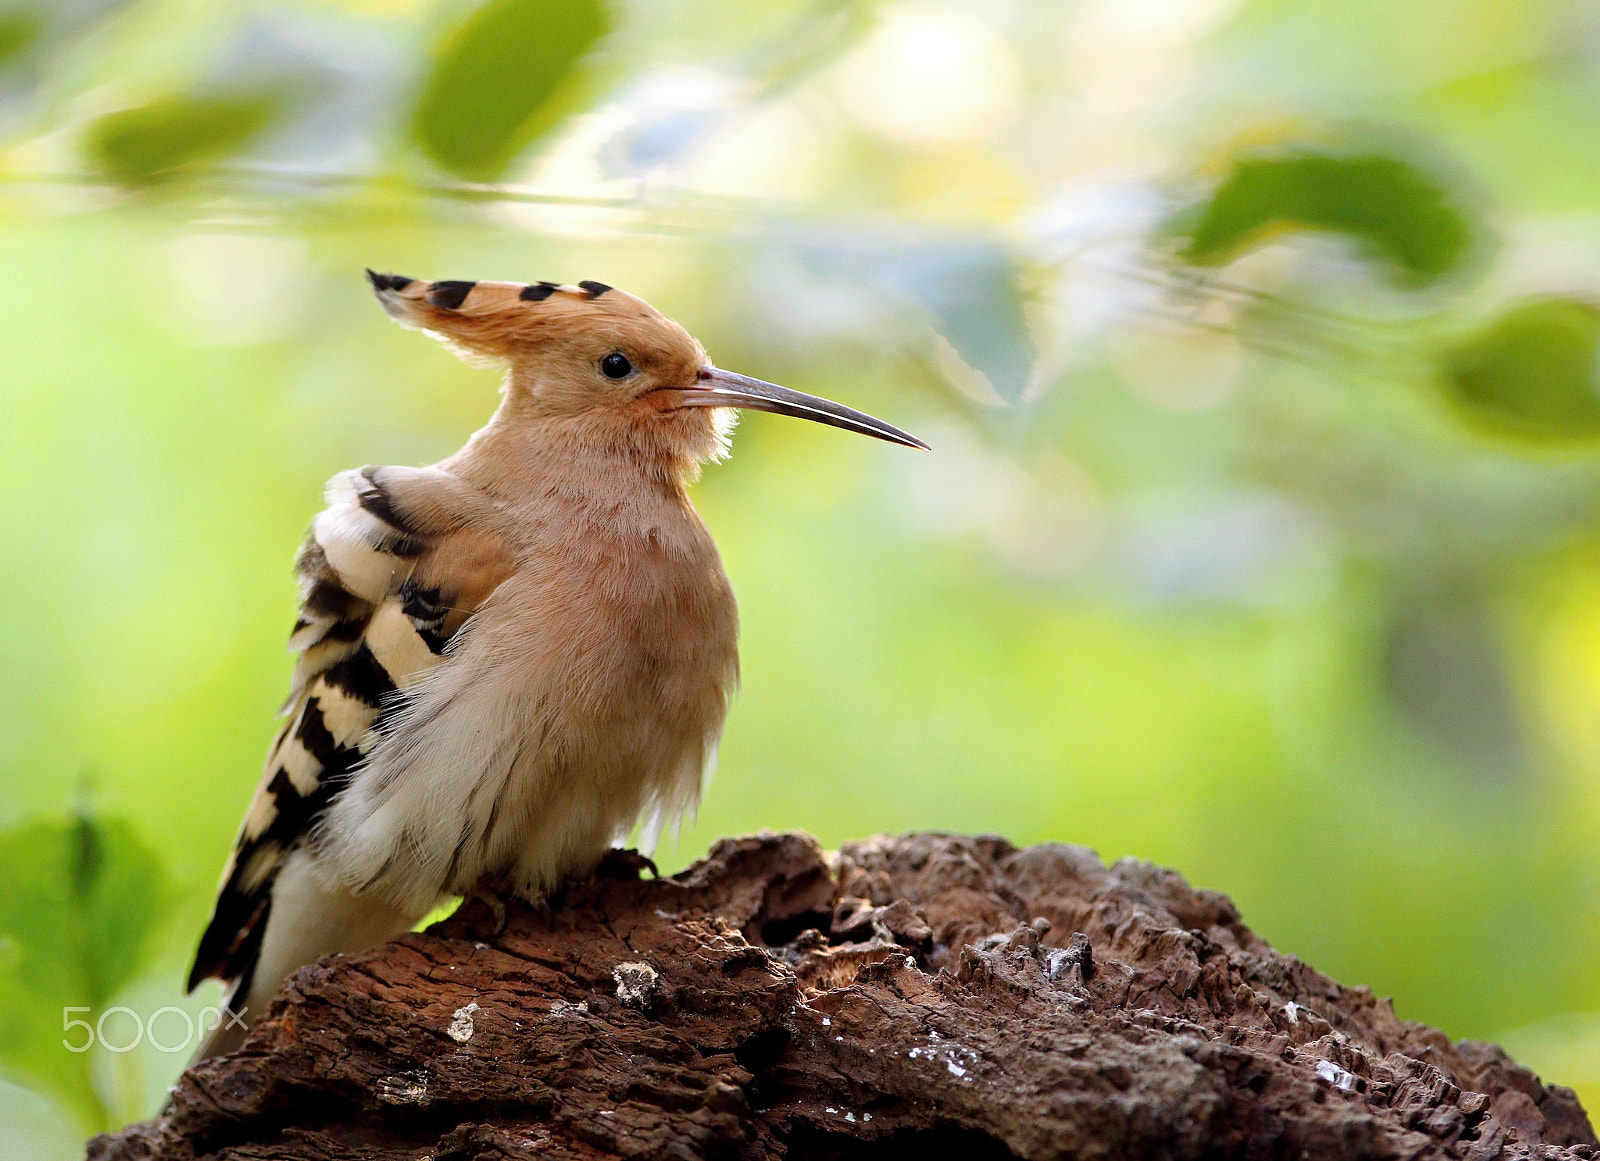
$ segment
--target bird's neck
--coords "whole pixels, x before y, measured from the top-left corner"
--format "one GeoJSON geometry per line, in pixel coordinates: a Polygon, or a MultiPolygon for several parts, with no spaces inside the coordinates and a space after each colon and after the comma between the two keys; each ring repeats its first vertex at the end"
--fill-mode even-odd
{"type": "Polygon", "coordinates": [[[557,416],[530,414],[507,398],[487,425],[474,434],[460,451],[439,465],[499,500],[512,502],[554,492],[569,493],[573,498],[609,502],[631,495],[650,494],[686,502],[686,485],[697,467],[597,415],[557,416]]]}

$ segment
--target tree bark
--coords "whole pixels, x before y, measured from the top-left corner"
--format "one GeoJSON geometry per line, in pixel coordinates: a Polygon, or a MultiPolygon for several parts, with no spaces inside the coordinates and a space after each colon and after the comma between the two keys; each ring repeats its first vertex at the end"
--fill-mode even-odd
{"type": "Polygon", "coordinates": [[[1499,1049],[1401,1020],[1367,989],[1343,987],[1256,937],[1224,895],[1191,889],[1178,874],[1130,859],[1107,868],[1086,848],[1051,844],[1018,851],[1000,838],[924,834],[864,840],[827,856],[808,835],[761,835],[721,841],[706,859],[670,879],[639,879],[636,859],[608,858],[597,875],[538,908],[512,901],[500,933],[489,905],[473,900],[445,922],[362,955],[331,957],[300,970],[239,1054],[205,1062],[185,1073],[160,1118],[90,1142],[93,1161],[202,1158],[481,1161],[515,1158],[970,1158],[1600,1158],[1595,1135],[1572,1090],[1543,1084],[1499,1049]]]}

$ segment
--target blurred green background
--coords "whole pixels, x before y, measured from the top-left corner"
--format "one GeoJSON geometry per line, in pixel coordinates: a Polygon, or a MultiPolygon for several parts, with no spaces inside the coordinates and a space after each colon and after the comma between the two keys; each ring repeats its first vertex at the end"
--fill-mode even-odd
{"type": "Polygon", "coordinates": [[[742,600],[744,677],[706,804],[662,862],[681,866],[723,833],[799,826],[829,843],[909,827],[1002,832],[1019,844],[1061,839],[1159,861],[1230,895],[1274,944],[1456,1036],[1498,1039],[1545,1076],[1600,1106],[1600,22],[1593,5],[1553,0],[793,0],[7,0],[0,4],[0,528],[10,546],[12,627],[0,641],[0,1155],[68,1158],[88,1131],[152,1113],[188,1055],[183,1022],[218,997],[179,986],[286,686],[292,555],[328,475],[364,463],[424,463],[451,452],[493,409],[497,379],[388,324],[360,277],[363,265],[428,278],[599,279],[645,296],[704,340],[719,365],[848,401],[915,431],[936,447],[927,457],[768,415],[745,418],[732,456],[694,490],[742,600]]]}

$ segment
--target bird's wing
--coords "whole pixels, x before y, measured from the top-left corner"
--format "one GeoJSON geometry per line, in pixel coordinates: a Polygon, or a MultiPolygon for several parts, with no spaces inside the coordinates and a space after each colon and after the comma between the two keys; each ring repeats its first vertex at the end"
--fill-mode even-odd
{"type": "Polygon", "coordinates": [[[491,530],[494,502],[455,476],[439,468],[371,467],[334,476],[326,491],[327,508],[316,517],[296,563],[301,593],[300,614],[289,645],[299,655],[278,733],[224,873],[212,920],[202,937],[188,983],[190,989],[209,976],[249,984],[270,909],[272,884],[288,853],[312,838],[315,824],[371,748],[385,717],[405,700],[405,691],[439,662],[463,624],[513,570],[512,554],[491,530]]]}

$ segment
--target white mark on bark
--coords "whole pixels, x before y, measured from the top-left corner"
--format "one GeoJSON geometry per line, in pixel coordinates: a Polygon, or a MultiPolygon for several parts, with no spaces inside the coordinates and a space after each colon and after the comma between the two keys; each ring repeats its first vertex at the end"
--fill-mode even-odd
{"type": "Polygon", "coordinates": [[[381,1078],[377,1084],[377,1093],[380,1100],[390,1104],[413,1105],[425,1105],[428,1099],[428,1081],[425,1072],[415,1071],[381,1078]]]}
{"type": "Polygon", "coordinates": [[[649,1007],[659,986],[659,974],[647,962],[624,962],[613,968],[612,975],[617,984],[616,993],[617,999],[626,1007],[642,1010],[649,1007]]]}
{"type": "Polygon", "coordinates": [[[479,1010],[479,1006],[474,1001],[454,1012],[451,1023],[447,1029],[447,1034],[458,1043],[467,1043],[475,1032],[473,1017],[473,1013],[479,1010]]]}
{"type": "Polygon", "coordinates": [[[1343,1091],[1349,1091],[1354,1087],[1355,1079],[1352,1073],[1326,1060],[1316,1060],[1314,1067],[1315,1071],[1318,1076],[1343,1091]]]}

